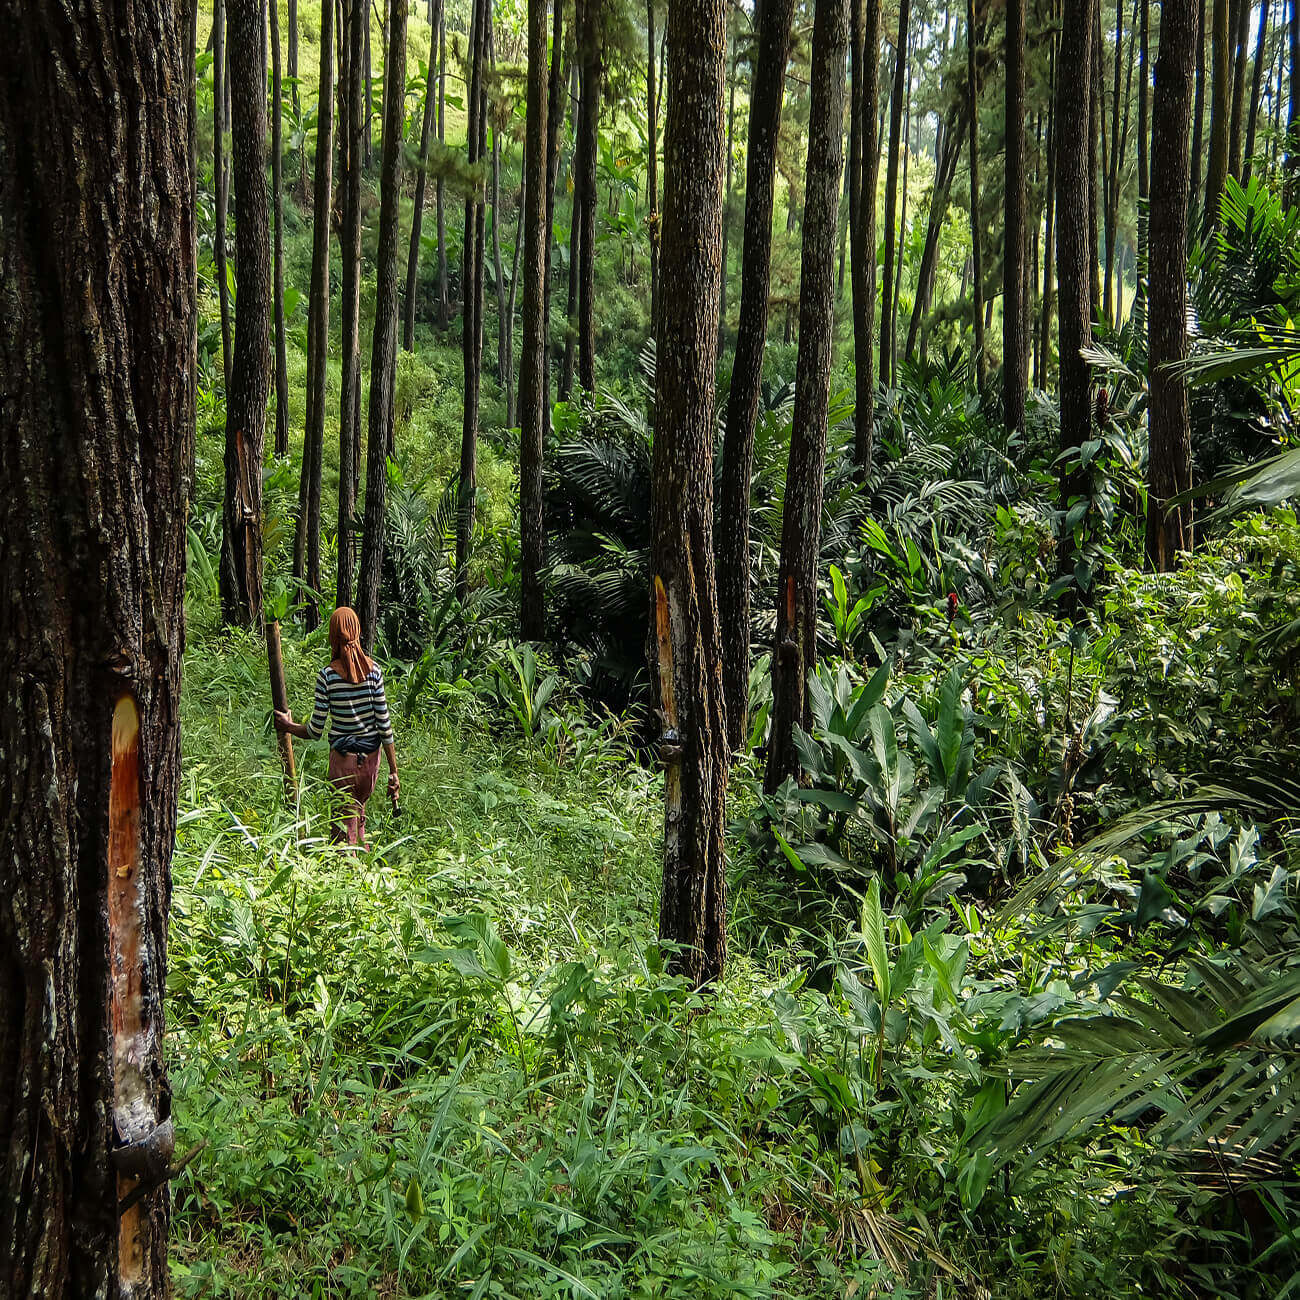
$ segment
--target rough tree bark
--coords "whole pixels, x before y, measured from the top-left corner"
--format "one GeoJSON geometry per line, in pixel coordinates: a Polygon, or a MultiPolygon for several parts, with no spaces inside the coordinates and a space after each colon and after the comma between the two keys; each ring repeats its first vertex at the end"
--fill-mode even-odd
{"type": "Polygon", "coordinates": [[[1202,148],[1204,127],[1206,21],[1207,9],[1206,0],[1199,0],[1198,10],[1197,46],[1193,116],[1191,192],[1189,202],[1189,214],[1194,217],[1200,212],[1202,148]]]}
{"type": "Polygon", "coordinates": [[[354,598],[354,534],[359,472],[361,371],[360,365],[361,189],[364,79],[362,65],[364,54],[363,33],[367,0],[342,0],[344,23],[340,78],[340,187],[342,191],[342,226],[339,252],[342,266],[341,317],[342,366],[340,411],[336,599],[338,606],[351,606],[354,598]]]}
{"type": "Polygon", "coordinates": [[[574,141],[571,148],[569,168],[572,191],[570,210],[570,231],[567,276],[566,330],[559,393],[560,398],[567,401],[571,395],[577,355],[578,317],[578,282],[580,270],[583,230],[583,223],[580,217],[578,191],[578,141],[581,95],[581,27],[578,18],[575,0],[575,49],[572,64],[570,97],[572,108],[574,141]]]}
{"type": "Polygon", "coordinates": [[[519,389],[521,562],[521,638],[538,641],[545,632],[545,607],[542,571],[545,560],[542,475],[547,413],[546,386],[545,290],[546,248],[548,243],[546,177],[548,150],[547,0],[528,0],[526,128],[524,151],[524,248],[522,270],[522,305],[523,323],[519,389]]]}
{"type": "MultiPolygon", "coordinates": [[[[437,223],[438,259],[439,325],[445,329],[450,319],[445,204],[445,181],[440,173],[437,181],[435,198],[437,223]]],[[[446,54],[445,41],[446,21],[445,8],[440,7],[438,27],[438,137],[440,144],[445,146],[445,108],[446,54]]]]}
{"type": "MultiPolygon", "coordinates": [[[[428,63],[424,106],[422,118],[418,165],[416,177],[405,289],[403,331],[403,349],[412,351],[414,346],[415,306],[418,277],[423,212],[427,185],[429,148],[432,122],[437,106],[437,65],[431,40],[430,58],[428,63]]],[[[431,30],[435,35],[441,23],[442,0],[432,0],[434,8],[431,17],[431,30]]]]}
{"type": "MultiPolygon", "coordinates": [[[[1056,248],[1058,299],[1058,339],[1061,446],[1063,451],[1079,447],[1088,438],[1091,425],[1090,370],[1080,351],[1091,343],[1091,323],[1089,210],[1090,206],[1089,150],[1093,20],[1096,0],[1065,4],[1059,49],[1056,113],[1057,143],[1057,211],[1056,248]]],[[[1072,537],[1063,529],[1057,553],[1062,573],[1074,568],[1072,537]]],[[[1061,504],[1065,509],[1080,490],[1075,476],[1063,469],[1061,477],[1061,504]]]]}
{"type": "Polygon", "coordinates": [[[357,609],[364,646],[375,646],[384,555],[388,462],[394,451],[394,395],[399,305],[399,225],[402,166],[407,29],[405,0],[390,0],[388,13],[381,148],[381,193],[377,260],[376,303],[370,373],[366,497],[357,609]]]}
{"type": "Polygon", "coordinates": [[[1252,174],[1264,69],[1267,61],[1266,50],[1267,27],[1271,0],[1267,0],[1259,6],[1259,19],[1256,40],[1251,92],[1246,133],[1244,143],[1241,176],[1243,186],[1247,184],[1252,174]]]}
{"type": "Polygon", "coordinates": [[[271,309],[270,235],[266,175],[266,97],[260,57],[261,8],[257,0],[229,0],[227,16],[232,114],[231,150],[238,219],[236,230],[236,281],[238,290],[234,350],[226,407],[225,486],[219,584],[223,620],[228,624],[261,629],[262,608],[261,470],[270,379],[269,333],[271,309]]]}
{"type": "Polygon", "coordinates": [[[757,15],[757,52],[752,81],[747,156],[747,175],[738,330],[726,419],[717,527],[717,582],[724,662],[724,687],[728,742],[734,750],[742,746],[746,729],[750,662],[750,600],[749,527],[752,465],[763,356],[769,313],[770,260],[778,138],[795,0],[762,0],[757,15]]]}
{"type": "Polygon", "coordinates": [[[276,406],[274,453],[278,459],[288,455],[288,384],[284,308],[283,235],[282,86],[278,2],[269,4],[272,71],[272,184],[274,235],[273,254],[273,302],[275,333],[275,374],[276,406]]]}
{"type": "Polygon", "coordinates": [[[1043,286],[1039,326],[1038,363],[1035,378],[1035,386],[1046,387],[1050,356],[1050,344],[1056,282],[1055,259],[1055,234],[1057,171],[1057,149],[1056,86],[1059,69],[1058,47],[1059,35],[1054,32],[1050,38],[1049,55],[1049,94],[1047,136],[1047,159],[1045,209],[1043,240],[1043,286]]]}
{"type": "Polygon", "coordinates": [[[554,7],[548,87],[547,146],[545,182],[546,186],[546,211],[544,231],[544,260],[543,337],[544,341],[543,400],[549,425],[550,399],[552,266],[555,196],[560,158],[560,135],[564,124],[565,108],[564,17],[565,5],[557,2],[554,7]]]}
{"type": "Polygon", "coordinates": [[[0,889],[0,1224],[0,1296],[150,1300],[170,1295],[167,1260],[172,1123],[163,1049],[167,919],[180,764],[179,725],[186,531],[193,462],[195,346],[195,233],[193,195],[193,10],[164,0],[85,0],[76,7],[5,2],[0,10],[0,427],[0,553],[6,578],[0,601],[0,889]]]}
{"type": "Polygon", "coordinates": [[[898,188],[898,170],[907,67],[907,51],[909,40],[910,0],[900,0],[893,91],[890,108],[890,126],[884,207],[885,221],[879,345],[879,373],[881,382],[886,385],[892,383],[894,370],[892,309],[894,298],[892,290],[897,232],[896,223],[898,188]]]}
{"type": "MultiPolygon", "coordinates": [[[[464,408],[458,488],[455,571],[456,592],[463,604],[468,598],[468,566],[476,499],[476,472],[479,398],[483,341],[483,274],[485,246],[485,204],[481,186],[477,183],[474,191],[466,196],[464,220],[464,250],[462,260],[462,343],[464,386],[464,408]]],[[[468,161],[471,168],[481,165],[486,149],[486,99],[484,71],[491,11],[491,0],[475,0],[470,32],[467,147],[468,161]]]]}
{"type": "MultiPolygon", "coordinates": [[[[1230,18],[1232,23],[1230,35],[1232,56],[1232,76],[1230,105],[1228,174],[1240,179],[1244,128],[1246,70],[1248,59],[1250,22],[1253,0],[1235,0],[1230,18]]],[[[1267,9],[1267,3],[1263,3],[1261,9],[1267,9]]]]}
{"type": "Polygon", "coordinates": [[[1024,264],[1026,241],[1025,125],[1025,0],[1006,0],[1006,67],[1005,240],[1003,270],[1003,396],[1004,420],[1008,429],[1023,432],[1027,381],[1024,346],[1027,335],[1024,264]]]}
{"type": "Polygon", "coordinates": [[[730,257],[730,238],[731,210],[733,201],[735,104],[740,52],[733,45],[728,82],[728,103],[725,148],[725,178],[723,220],[722,264],[720,288],[719,315],[719,330],[725,329],[728,297],[728,277],[730,257]]]}
{"type": "Polygon", "coordinates": [[[1188,129],[1192,98],[1196,36],[1195,0],[1163,0],[1153,107],[1151,237],[1149,281],[1149,363],[1150,389],[1148,491],[1146,546],[1148,563],[1161,572],[1173,568],[1178,553],[1192,546],[1192,509],[1189,502],[1168,509],[1167,499],[1191,487],[1191,449],[1189,403],[1185,381],[1169,368],[1186,358],[1186,263],[1190,169],[1188,129]]]}
{"type": "Polygon", "coordinates": [[[968,75],[970,150],[970,202],[972,258],[974,342],[977,386],[982,389],[986,358],[986,348],[984,331],[983,270],[983,238],[981,212],[981,191],[979,167],[979,85],[977,59],[978,33],[974,0],[967,0],[967,69],[968,75]]]}
{"type": "Polygon", "coordinates": [[[691,292],[663,294],[659,321],[652,484],[652,553],[657,703],[665,728],[660,751],[665,765],[665,844],[659,934],[675,946],[670,962],[698,985],[721,977],[726,954],[725,825],[729,761],[721,671],[721,637],[717,614],[712,531],[712,471],[714,436],[714,401],[724,168],[722,144],[727,12],[726,0],[671,0],[669,8],[664,211],[661,270],[667,283],[691,286],[691,292]]]}
{"type": "Polygon", "coordinates": [[[656,59],[655,24],[655,0],[646,0],[647,28],[647,119],[648,127],[647,182],[647,210],[646,225],[650,248],[651,304],[650,319],[653,325],[658,316],[659,284],[658,143],[658,106],[656,96],[655,63],[656,59]]]}
{"type": "Polygon", "coordinates": [[[582,387],[589,392],[595,388],[594,275],[596,234],[598,135],[604,76],[604,28],[603,0],[577,0],[584,19],[579,27],[582,86],[577,135],[577,153],[575,159],[575,205],[581,227],[578,297],[578,379],[582,387]]]}
{"type": "Polygon", "coordinates": [[[222,343],[223,381],[228,390],[231,371],[232,339],[227,248],[227,221],[229,190],[229,175],[224,144],[225,129],[228,124],[226,112],[227,92],[226,86],[225,13],[224,0],[214,0],[212,30],[213,71],[214,201],[214,269],[217,281],[222,343]]]}
{"type": "Polygon", "coordinates": [[[1229,156],[1229,125],[1231,74],[1229,15],[1230,0],[1211,0],[1210,15],[1210,67],[1207,74],[1210,82],[1210,134],[1203,217],[1204,229],[1208,232],[1217,222],[1220,197],[1228,170],[1229,156]]]}
{"type": "MultiPolygon", "coordinates": [[[[322,463],[327,392],[330,306],[329,250],[333,168],[334,37],[334,0],[322,0],[317,136],[314,172],[312,265],[308,309],[308,365],[305,426],[294,556],[294,576],[304,579],[310,593],[306,601],[306,624],[310,630],[320,622],[315,594],[321,586],[320,545],[322,463]]],[[[341,534],[339,542],[340,553],[348,540],[341,534]]]]}
{"type": "Polygon", "coordinates": [[[850,211],[851,216],[850,247],[855,376],[854,459],[864,484],[871,472],[874,456],[874,308],[876,265],[876,201],[879,155],[875,145],[875,129],[879,108],[879,56],[882,20],[880,0],[852,0],[850,64],[852,80],[851,104],[850,211]]]}
{"type": "Polygon", "coordinates": [[[834,255],[841,167],[845,53],[848,40],[848,0],[819,0],[815,10],[812,61],[822,72],[812,83],[800,291],[796,390],[783,519],[772,674],[773,705],[764,789],[769,795],[800,770],[793,728],[810,726],[806,680],[816,661],[817,586],[830,379],[834,334],[834,255]]]}

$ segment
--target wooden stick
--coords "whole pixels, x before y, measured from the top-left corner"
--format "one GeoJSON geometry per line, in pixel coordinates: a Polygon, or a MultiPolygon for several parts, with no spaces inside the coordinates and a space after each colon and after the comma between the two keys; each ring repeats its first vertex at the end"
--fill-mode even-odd
{"type": "MultiPolygon", "coordinates": [[[[269,619],[266,624],[266,637],[272,701],[275,711],[287,711],[288,706],[281,647],[279,621],[269,619]]],[[[287,733],[279,733],[279,748],[284,769],[286,796],[291,799],[295,798],[297,793],[296,765],[292,739],[287,733]]]]}

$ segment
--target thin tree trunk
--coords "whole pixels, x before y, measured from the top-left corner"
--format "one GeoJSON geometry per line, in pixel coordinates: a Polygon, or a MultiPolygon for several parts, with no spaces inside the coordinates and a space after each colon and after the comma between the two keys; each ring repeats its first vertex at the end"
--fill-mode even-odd
{"type": "Polygon", "coordinates": [[[0,1296],[161,1299],[171,1294],[167,1262],[172,1134],[163,1042],[168,900],[180,769],[179,720],[184,623],[185,524],[193,465],[195,342],[193,9],[156,0],[85,0],[77,6],[9,5],[0,27],[0,276],[5,302],[0,338],[0,542],[8,589],[0,608],[0,884],[5,898],[0,927],[0,1296]],[[104,41],[109,33],[135,32],[136,41],[104,41]]]}
{"type": "MultiPolygon", "coordinates": [[[[468,600],[468,566],[476,499],[476,471],[479,399],[483,343],[483,274],[485,246],[485,201],[480,189],[466,197],[464,250],[462,264],[462,342],[464,381],[464,409],[458,491],[455,571],[456,595],[463,605],[468,600]]],[[[471,30],[467,144],[468,162],[471,168],[481,163],[486,151],[486,98],[484,76],[492,0],[475,0],[471,30]]]]}
{"type": "Polygon", "coordinates": [[[1189,406],[1185,381],[1170,369],[1186,356],[1186,305],[1187,191],[1189,186],[1188,121],[1193,92],[1196,17],[1194,0],[1163,0],[1153,113],[1150,305],[1149,319],[1150,441],[1146,546],[1148,562],[1161,572],[1173,568],[1178,552],[1192,548],[1191,503],[1168,509],[1167,499],[1191,487],[1191,452],[1189,406]]]}
{"type": "Polygon", "coordinates": [[[1040,319],[1039,366],[1035,381],[1038,387],[1046,387],[1050,366],[1050,343],[1056,284],[1055,256],[1055,229],[1057,181],[1057,136],[1059,127],[1056,115],[1056,94],[1059,75],[1059,35],[1052,34],[1049,48],[1049,91],[1047,145],[1047,171],[1043,241],[1043,289],[1040,319]]]}
{"type": "MultiPolygon", "coordinates": [[[[1246,69],[1248,56],[1250,21],[1253,0],[1235,0],[1231,17],[1236,20],[1232,23],[1231,39],[1233,58],[1229,136],[1229,155],[1228,174],[1240,178],[1241,170],[1245,102],[1246,69]]],[[[1261,9],[1266,8],[1269,0],[1262,0],[1261,9]]]]}
{"type": "Polygon", "coordinates": [[[347,17],[341,81],[342,116],[339,124],[343,143],[343,212],[341,247],[342,279],[341,306],[342,328],[342,362],[337,539],[338,543],[336,598],[338,606],[351,606],[354,598],[354,544],[361,436],[360,429],[360,299],[361,187],[364,78],[362,68],[364,45],[362,32],[368,0],[343,0],[343,9],[347,17]]]}
{"type": "MultiPolygon", "coordinates": [[[[1207,22],[1207,0],[1199,0],[1198,13],[1197,46],[1193,116],[1192,159],[1192,173],[1189,203],[1189,214],[1194,218],[1198,218],[1201,211],[1201,167],[1203,152],[1205,81],[1206,74],[1205,57],[1207,22]]],[[[1193,225],[1199,228],[1200,220],[1194,220],[1193,225]]]]}
{"type": "Polygon", "coordinates": [[[1088,182],[1089,186],[1088,208],[1090,299],[1092,320],[1096,321],[1102,318],[1102,296],[1100,268],[1099,208],[1101,203],[1100,164],[1099,160],[1101,112],[1101,77],[1099,0],[1085,0],[1092,8],[1094,22],[1091,43],[1093,63],[1089,70],[1090,93],[1088,110],[1089,136],[1088,182]]]}
{"type": "MultiPolygon", "coordinates": [[[[430,57],[428,65],[424,108],[422,118],[418,165],[415,186],[404,301],[403,348],[408,352],[414,349],[415,304],[417,293],[423,212],[427,185],[429,146],[432,122],[437,106],[437,65],[431,44],[430,57]]],[[[443,0],[432,0],[434,8],[431,14],[431,32],[436,33],[440,27],[443,0]]]]}
{"type": "Polygon", "coordinates": [[[979,117],[979,86],[977,60],[978,30],[976,26],[974,0],[967,0],[967,69],[968,75],[970,150],[970,206],[972,253],[973,304],[972,310],[977,386],[982,390],[986,363],[986,349],[984,333],[983,268],[983,247],[978,127],[979,117]]]}
{"type": "Polygon", "coordinates": [[[912,357],[921,333],[921,323],[932,297],[937,267],[941,231],[948,211],[951,188],[960,156],[965,125],[959,115],[942,123],[936,135],[940,155],[937,164],[926,234],[906,344],[906,356],[912,357]]]}
{"type": "MultiPolygon", "coordinates": [[[[1089,208],[1090,204],[1089,157],[1092,45],[1095,0],[1075,4],[1067,2],[1064,7],[1058,63],[1056,122],[1057,130],[1057,246],[1059,391],[1062,452],[1078,448],[1088,439],[1091,427],[1090,369],[1080,352],[1091,343],[1089,208]]],[[[1073,571],[1075,550],[1071,533],[1063,528],[1057,555],[1062,574],[1073,571]]],[[[1082,489],[1077,476],[1066,469],[1061,473],[1061,505],[1066,511],[1082,489]]]]}
{"type": "Polygon", "coordinates": [[[507,298],[506,311],[505,353],[506,371],[505,387],[506,395],[506,426],[512,428],[517,426],[516,375],[514,350],[515,324],[518,302],[518,274],[523,234],[524,196],[521,188],[517,198],[515,237],[511,259],[510,286],[507,298]]]}
{"type": "Polygon", "coordinates": [[[658,105],[656,95],[655,66],[655,0],[646,0],[647,24],[647,120],[648,126],[647,227],[650,249],[651,301],[650,319],[652,324],[658,319],[659,283],[658,148],[658,105]]]}
{"type": "MultiPolygon", "coordinates": [[[[507,298],[500,238],[501,197],[500,186],[500,147],[499,134],[495,121],[492,126],[491,211],[492,237],[495,288],[497,304],[497,383],[502,386],[506,385],[508,366],[508,331],[507,298]]],[[[489,40],[488,56],[489,74],[495,74],[496,64],[494,41],[489,40]]],[[[514,422],[507,418],[507,425],[511,426],[514,422]]]]}
{"type": "MultiPolygon", "coordinates": [[[[571,394],[577,354],[578,320],[578,281],[580,274],[583,227],[580,211],[578,168],[580,121],[580,94],[571,89],[570,96],[573,106],[573,120],[574,140],[570,162],[573,190],[571,202],[569,257],[567,282],[566,325],[565,347],[559,394],[560,398],[567,401],[571,394]]],[[[582,61],[581,50],[582,28],[575,9],[575,53],[572,72],[573,86],[577,87],[581,84],[582,61]]]]}
{"type": "Polygon", "coordinates": [[[1025,129],[1025,0],[1006,0],[1006,88],[1005,239],[1003,287],[1003,401],[1005,425],[1010,431],[1023,432],[1027,383],[1024,344],[1027,333],[1027,315],[1024,291],[1026,228],[1025,129]]]}
{"type": "Polygon", "coordinates": [[[229,0],[228,27],[232,112],[231,150],[238,219],[236,230],[236,279],[238,292],[234,355],[227,401],[223,527],[219,580],[223,622],[239,626],[261,628],[263,583],[262,565],[261,472],[270,377],[269,333],[271,310],[270,236],[266,174],[266,99],[260,64],[260,6],[257,0],[229,0]]]}
{"type": "Polygon", "coordinates": [[[882,384],[889,386],[893,380],[893,327],[892,316],[895,248],[897,235],[896,221],[897,211],[899,150],[905,94],[904,90],[910,27],[910,0],[900,0],[893,89],[890,110],[890,124],[884,207],[884,256],[881,293],[879,353],[879,374],[882,384]]]}
{"type": "MultiPolygon", "coordinates": [[[[1138,84],[1137,173],[1140,221],[1139,230],[1143,225],[1141,211],[1149,196],[1149,157],[1148,153],[1150,73],[1149,50],[1150,0],[1139,0],[1139,50],[1140,74],[1138,84]]],[[[1140,261],[1145,249],[1145,244],[1140,251],[1140,261]]]]}
{"type": "Polygon", "coordinates": [[[399,304],[399,219],[402,167],[407,28],[405,0],[389,0],[383,106],[380,209],[377,262],[376,303],[371,358],[366,496],[358,601],[363,645],[375,646],[384,560],[386,496],[389,460],[394,450],[394,394],[399,304]]]}
{"type": "MultiPolygon", "coordinates": [[[[292,110],[295,120],[299,120],[301,116],[299,87],[298,82],[299,71],[298,60],[298,31],[297,0],[287,0],[288,49],[287,72],[291,82],[291,100],[292,110]]],[[[301,152],[305,154],[305,142],[301,152]]]]}
{"type": "Polygon", "coordinates": [[[733,751],[743,744],[746,730],[750,663],[750,488],[763,356],[769,315],[770,263],[778,138],[795,0],[763,0],[757,13],[757,51],[752,78],[747,153],[745,210],[737,339],[725,425],[719,507],[717,514],[717,581],[724,661],[724,689],[728,741],[733,751]]]}
{"type": "Polygon", "coordinates": [[[733,196],[735,103],[739,56],[738,51],[733,51],[730,67],[725,155],[726,159],[726,174],[723,216],[722,253],[719,316],[719,329],[725,329],[728,295],[728,279],[731,213],[733,196]]]}
{"type": "Polygon", "coordinates": [[[521,639],[540,640],[545,634],[545,596],[542,573],[545,562],[545,532],[543,510],[544,441],[547,427],[545,308],[546,249],[549,241],[547,189],[548,133],[547,0],[528,0],[528,68],[523,203],[524,239],[522,311],[523,331],[519,381],[521,575],[521,639]]]}
{"type": "Polygon", "coordinates": [[[1300,76],[1296,71],[1300,66],[1300,0],[1291,0],[1289,31],[1289,58],[1287,64],[1289,80],[1289,97],[1286,156],[1284,167],[1284,200],[1289,206],[1300,201],[1300,76]]]}
{"type": "Polygon", "coordinates": [[[810,726],[806,679],[816,664],[817,589],[835,311],[834,263],[842,150],[845,51],[848,41],[848,0],[821,0],[815,9],[812,64],[822,70],[812,84],[801,275],[799,337],[795,400],[784,504],[772,673],[773,702],[764,789],[769,795],[800,771],[794,728],[810,726]]]}
{"type": "MultiPolygon", "coordinates": [[[[327,395],[330,305],[329,252],[333,157],[334,37],[334,0],[322,0],[317,135],[314,178],[313,251],[308,310],[308,374],[305,429],[295,543],[294,575],[305,580],[310,593],[307,599],[307,622],[310,629],[319,622],[315,594],[320,588],[320,538],[322,462],[327,395]]],[[[339,538],[340,554],[348,542],[342,533],[339,538]]]]}
{"type": "Polygon", "coordinates": [[[662,268],[667,283],[692,287],[690,292],[664,294],[657,330],[656,419],[652,472],[652,565],[655,576],[656,696],[666,727],[660,754],[665,764],[665,841],[659,935],[672,948],[670,964],[698,985],[721,978],[726,951],[725,827],[729,756],[721,674],[721,645],[714,574],[712,481],[715,376],[724,170],[722,152],[726,35],[726,0],[670,0],[668,23],[669,92],[665,136],[665,185],[662,268]]]}
{"type": "Polygon", "coordinates": [[[1264,69],[1267,61],[1266,50],[1267,25],[1272,0],[1265,0],[1260,5],[1249,110],[1241,174],[1243,187],[1249,182],[1253,169],[1258,118],[1264,69]]]}
{"type": "Polygon", "coordinates": [[[1203,227],[1207,231],[1217,224],[1220,197],[1228,170],[1229,161],[1231,66],[1229,15],[1230,0],[1212,0],[1210,36],[1211,62],[1209,73],[1211,99],[1210,118],[1210,132],[1203,227]]]}
{"type": "Polygon", "coordinates": [[[583,73],[575,165],[575,194],[581,225],[578,308],[578,375],[581,386],[590,393],[595,388],[595,359],[594,290],[596,232],[598,128],[603,90],[604,67],[603,0],[577,0],[584,16],[579,32],[583,73]]]}
{"type": "Polygon", "coordinates": [[[224,386],[228,393],[231,377],[232,339],[227,248],[227,217],[229,184],[224,142],[224,129],[228,119],[226,112],[227,92],[225,84],[226,65],[224,0],[214,0],[212,32],[213,51],[214,159],[214,200],[215,206],[214,267],[217,283],[221,327],[223,376],[224,386]]]}
{"type": "Polygon", "coordinates": [[[370,0],[365,0],[360,9],[363,30],[364,92],[363,122],[364,126],[364,168],[369,171],[373,163],[373,66],[371,42],[370,0]]]}
{"type": "Polygon", "coordinates": [[[1115,247],[1118,219],[1122,148],[1120,133],[1122,55],[1123,49],[1123,0],[1115,0],[1115,40],[1111,108],[1110,145],[1106,168],[1105,226],[1104,283],[1104,308],[1108,321],[1114,326],[1118,326],[1119,314],[1116,304],[1114,279],[1116,258],[1115,247]]]}
{"type": "MultiPolygon", "coordinates": [[[[906,79],[905,107],[902,133],[903,145],[901,184],[897,232],[897,251],[892,288],[892,300],[890,308],[891,336],[889,343],[891,351],[891,376],[897,377],[897,327],[898,309],[901,298],[901,284],[905,260],[904,246],[908,238],[908,178],[911,152],[912,108],[912,69],[909,62],[906,79]]],[[[890,292],[887,281],[882,287],[883,291],[890,292]]]]}
{"type": "Polygon", "coordinates": [[[855,425],[854,458],[863,484],[871,473],[874,454],[874,411],[875,379],[873,327],[876,266],[876,199],[879,157],[874,131],[879,110],[879,52],[881,32],[881,0],[851,0],[851,118],[857,135],[851,137],[853,150],[850,162],[850,209],[853,219],[851,234],[853,325],[855,368],[855,425]]]}
{"type": "Polygon", "coordinates": [[[553,263],[555,197],[561,151],[560,138],[565,116],[565,77],[563,26],[565,7],[562,2],[554,4],[551,61],[548,76],[547,99],[546,174],[546,212],[544,229],[544,255],[545,261],[543,303],[543,407],[549,429],[550,403],[552,269],[553,263]]]}
{"type": "MultiPolygon", "coordinates": [[[[450,318],[450,302],[448,276],[445,195],[445,181],[440,171],[437,181],[435,198],[437,221],[438,259],[439,326],[446,329],[450,318]]],[[[446,54],[445,36],[446,24],[445,7],[440,7],[438,27],[438,59],[439,65],[438,88],[438,140],[445,148],[445,110],[446,54]]]]}
{"type": "Polygon", "coordinates": [[[282,108],[281,57],[278,12],[278,0],[269,0],[272,71],[272,175],[274,242],[273,248],[276,416],[274,442],[274,452],[277,459],[288,455],[288,384],[284,304],[282,108]]]}

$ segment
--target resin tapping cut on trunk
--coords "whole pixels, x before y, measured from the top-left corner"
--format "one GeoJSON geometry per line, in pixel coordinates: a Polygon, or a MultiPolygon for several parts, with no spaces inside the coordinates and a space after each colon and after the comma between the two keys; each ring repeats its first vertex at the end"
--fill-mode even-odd
{"type": "MultiPolygon", "coordinates": [[[[141,879],[140,834],[140,720],[135,698],[129,692],[120,697],[112,718],[107,883],[110,958],[111,1059],[113,1082],[113,1117],[118,1203],[128,1199],[143,1179],[154,1175],[146,1160],[133,1160],[130,1155],[147,1153],[162,1134],[154,1101],[149,1063],[157,1057],[156,1028],[150,1015],[145,995],[148,954],[146,898],[141,879]]],[[[147,1211],[138,1200],[119,1213],[118,1260],[120,1295],[128,1297],[147,1282],[150,1222],[147,1211]]],[[[158,1152],[165,1169],[171,1154],[169,1140],[165,1151],[158,1152]]]]}

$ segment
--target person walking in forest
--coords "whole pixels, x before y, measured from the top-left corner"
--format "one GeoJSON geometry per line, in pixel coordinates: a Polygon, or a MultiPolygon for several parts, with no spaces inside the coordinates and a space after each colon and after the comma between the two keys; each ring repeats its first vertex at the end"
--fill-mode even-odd
{"type": "Polygon", "coordinates": [[[329,723],[330,735],[329,780],[346,800],[343,813],[333,824],[332,841],[365,848],[365,807],[377,781],[381,747],[388,761],[388,793],[395,806],[400,792],[394,738],[381,670],[362,649],[359,616],[350,608],[342,605],[331,616],[328,634],[333,659],[317,676],[312,717],[307,723],[295,723],[291,711],[275,711],[276,730],[305,739],[320,739],[329,723]]]}

